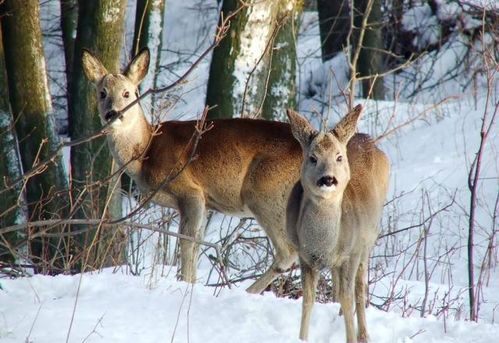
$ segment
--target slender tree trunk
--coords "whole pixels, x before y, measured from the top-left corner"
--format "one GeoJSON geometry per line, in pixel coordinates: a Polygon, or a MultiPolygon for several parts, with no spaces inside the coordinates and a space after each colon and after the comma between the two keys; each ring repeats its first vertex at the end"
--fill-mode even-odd
{"type": "MultiPolygon", "coordinates": [[[[72,139],[77,139],[101,129],[101,125],[97,110],[95,90],[86,79],[83,73],[81,57],[82,49],[86,48],[96,53],[110,72],[119,72],[119,58],[123,43],[126,0],[109,0],[95,1],[79,0],[78,5],[78,23],[73,65],[71,87],[71,100],[69,106],[69,132],[72,139]]],[[[93,218],[109,217],[114,218],[121,216],[121,200],[119,194],[118,177],[114,177],[109,183],[102,185],[97,181],[103,180],[111,174],[113,161],[104,139],[97,139],[71,148],[72,179],[74,188],[73,196],[76,200],[84,189],[87,195],[84,199],[77,216],[93,218]]],[[[92,230],[79,240],[80,249],[85,249],[89,255],[88,263],[97,267],[101,266],[104,260],[103,252],[109,248],[114,233],[108,230],[105,232],[92,230]]],[[[119,256],[110,256],[110,260],[118,260],[119,256]]]]}
{"type": "MultiPolygon", "coordinates": [[[[140,86],[141,93],[151,88],[158,88],[159,84],[159,74],[161,62],[161,56],[164,20],[164,13],[166,0],[137,0],[136,6],[135,21],[133,44],[131,55],[134,56],[143,48],[148,47],[150,54],[150,58],[149,71],[140,86]]],[[[160,114],[162,105],[157,101],[162,97],[156,94],[152,94],[140,101],[145,113],[149,118],[151,122],[157,122],[159,118],[155,114],[160,114]]],[[[143,251],[140,241],[141,230],[132,233],[129,239],[128,246],[137,251],[143,251]]],[[[127,174],[123,174],[121,178],[121,184],[126,193],[131,193],[134,188],[131,178],[127,174]]]]}
{"type": "Polygon", "coordinates": [[[261,116],[266,119],[284,121],[287,119],[285,112],[287,108],[294,108],[296,105],[296,62],[297,58],[296,49],[296,43],[298,27],[298,20],[302,7],[302,1],[280,1],[276,17],[274,21],[274,26],[277,31],[270,53],[270,70],[267,83],[267,90],[264,100],[261,116]]]}
{"type": "MultiPolygon", "coordinates": [[[[38,1],[25,1],[5,0],[1,6],[2,18],[3,42],[5,49],[5,59],[9,88],[9,97],[15,123],[16,131],[19,138],[22,163],[24,170],[29,170],[40,161],[45,160],[53,154],[59,142],[55,129],[55,122],[48,85],[42,41],[39,17],[40,10],[38,1]]],[[[44,172],[30,178],[27,183],[27,195],[30,219],[48,219],[64,216],[64,207],[67,203],[60,194],[67,189],[67,183],[60,153],[44,172]]],[[[60,246],[61,241],[54,239],[40,239],[31,243],[31,250],[37,263],[36,256],[43,262],[50,261],[49,269],[52,265],[63,266],[63,260],[66,256],[64,246],[60,246]]]]}
{"type": "Polygon", "coordinates": [[[366,0],[354,1],[354,15],[355,31],[357,31],[354,35],[354,48],[361,48],[357,65],[357,70],[360,77],[370,77],[362,82],[362,94],[365,98],[369,96],[374,99],[383,100],[385,94],[383,82],[383,78],[378,76],[383,70],[383,57],[381,51],[384,50],[382,35],[382,23],[381,0],[366,0]],[[360,42],[358,41],[360,34],[359,30],[364,30],[364,39],[360,42]],[[362,27],[362,20],[366,15],[368,16],[366,27],[362,27]],[[371,1],[373,6],[369,6],[371,1]]]}
{"type": "MultiPolygon", "coordinates": [[[[269,0],[249,0],[246,5],[235,17],[231,22],[229,32],[213,53],[207,90],[207,105],[214,108],[208,114],[209,118],[236,117],[254,117],[259,116],[267,89],[270,51],[276,33],[273,24],[275,22],[279,1],[269,0]]],[[[224,17],[237,10],[241,3],[237,0],[224,0],[222,7],[222,13],[224,17]]]]}
{"type": "MultiPolygon", "coordinates": [[[[28,219],[27,207],[25,193],[22,188],[22,184],[17,184],[8,188],[8,185],[22,176],[22,169],[21,160],[18,143],[11,111],[9,101],[7,76],[5,72],[5,63],[3,46],[1,38],[0,39],[0,175],[2,176],[0,180],[0,228],[17,224],[25,223],[28,219]]],[[[0,235],[0,261],[5,262],[14,262],[18,256],[18,252],[22,255],[27,253],[24,248],[21,249],[23,239],[26,236],[18,232],[12,232],[4,235],[0,235]]],[[[2,33],[0,28],[0,37],[2,33]]]]}
{"type": "Polygon", "coordinates": [[[327,0],[317,0],[317,6],[319,18],[319,25],[321,42],[322,60],[326,61],[330,59],[339,52],[341,52],[346,45],[347,36],[350,29],[350,9],[349,0],[339,0],[335,1],[327,0]]]}
{"type": "MultiPolygon", "coordinates": [[[[158,79],[161,56],[164,10],[166,0],[137,0],[134,37],[132,56],[136,55],[141,48],[148,47],[150,52],[151,60],[148,74],[141,84],[141,90],[145,91],[150,88],[156,88],[158,85],[158,79]]],[[[154,94],[141,101],[142,105],[151,116],[153,116],[157,105],[154,94]]]]}
{"type": "Polygon", "coordinates": [[[71,101],[70,98],[70,94],[74,57],[74,53],[76,33],[78,17],[78,7],[77,0],[60,0],[61,14],[61,28],[64,48],[67,91],[67,98],[68,106],[71,101]]]}

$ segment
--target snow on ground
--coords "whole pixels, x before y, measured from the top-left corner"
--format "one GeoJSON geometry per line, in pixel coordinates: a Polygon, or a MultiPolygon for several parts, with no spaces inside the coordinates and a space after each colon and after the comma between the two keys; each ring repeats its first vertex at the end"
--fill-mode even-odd
{"type": "MultiPolygon", "coordinates": [[[[73,313],[74,317],[68,342],[155,342],[159,341],[182,342],[297,342],[301,312],[301,299],[296,300],[277,298],[272,294],[250,295],[244,291],[251,281],[241,283],[231,289],[204,286],[209,271],[203,269],[200,273],[201,281],[193,286],[175,280],[176,269],[165,265],[162,274],[157,269],[153,275],[144,270],[141,276],[133,276],[123,270],[114,273],[110,270],[73,276],[36,276],[14,280],[0,279],[0,342],[30,342],[37,343],[66,341],[73,313]]],[[[476,134],[480,120],[480,110],[475,111],[461,103],[461,110],[430,125],[422,122],[405,128],[399,136],[386,140],[381,144],[393,160],[392,188],[399,190],[417,187],[432,178],[432,183],[445,183],[450,187],[461,184],[467,169],[458,166],[466,163],[466,155],[471,156],[478,139],[471,134],[466,136],[467,144],[454,136],[468,126],[476,134]]],[[[482,318],[479,324],[449,318],[465,318],[466,314],[437,318],[431,315],[420,319],[418,310],[408,311],[395,303],[388,313],[371,306],[366,313],[372,342],[490,342],[499,335],[499,325],[493,323],[496,311],[499,306],[498,273],[493,273],[488,287],[484,287],[485,302],[481,308],[482,318]]],[[[344,342],[344,319],[338,315],[339,304],[316,304],[313,311],[310,338],[311,342],[344,342]]],[[[446,283],[431,282],[431,293],[438,291],[443,294],[450,291],[461,299],[457,303],[466,304],[466,266],[465,255],[454,260],[454,290],[446,283]]],[[[402,280],[397,290],[409,290],[408,301],[416,305],[424,295],[423,282],[402,280]]],[[[375,295],[389,293],[391,278],[386,278],[370,289],[375,295]]],[[[497,160],[489,159],[484,162],[488,172],[497,175],[497,160]]],[[[367,118],[375,105],[366,102],[366,114],[367,118]]],[[[496,133],[490,140],[496,148],[499,141],[496,133]]],[[[445,110],[456,110],[456,106],[450,104],[445,110]]],[[[489,187],[483,192],[493,192],[497,188],[489,187]]],[[[407,201],[404,206],[414,206],[415,202],[407,201]]],[[[384,106],[394,106],[389,101],[384,106]]]]}
{"type": "MultiPolygon", "coordinates": [[[[429,261],[432,273],[429,289],[435,312],[441,307],[452,306],[445,315],[427,314],[421,319],[418,310],[425,292],[422,259],[414,264],[417,272],[403,270],[403,262],[411,258],[413,251],[399,253],[400,259],[383,256],[386,240],[379,240],[371,266],[383,265],[387,274],[371,287],[372,303],[379,304],[390,292],[406,294],[404,298],[394,302],[386,313],[371,305],[366,314],[372,342],[491,342],[499,338],[499,325],[494,323],[499,306],[499,273],[492,267],[488,283],[484,287],[479,324],[467,322],[466,265],[466,218],[469,195],[466,182],[470,164],[479,143],[479,129],[485,105],[485,89],[479,89],[476,95],[461,92],[461,85],[457,80],[419,94],[416,102],[407,100],[375,102],[358,99],[366,108],[361,130],[376,137],[412,118],[417,118],[379,142],[392,161],[391,192],[390,197],[407,194],[385,208],[384,227],[395,223],[399,228],[417,223],[426,215],[421,196],[427,191],[432,206],[436,209],[448,202],[454,193],[456,204],[434,220],[429,241],[429,261]],[[449,247],[457,247],[444,260],[439,262],[440,254],[449,247]],[[431,108],[434,102],[452,95],[442,106],[431,108]]],[[[193,286],[175,280],[176,267],[165,266],[162,271],[148,272],[146,254],[138,252],[137,277],[123,268],[114,273],[110,270],[73,276],[36,276],[14,280],[0,279],[0,342],[191,342],[297,342],[301,312],[301,300],[277,298],[272,294],[250,295],[243,291],[252,281],[239,283],[231,289],[208,287],[210,261],[203,255],[200,262],[199,282],[193,286]]],[[[168,85],[206,48],[216,19],[216,5],[196,0],[168,1],[165,13],[164,48],[162,79],[168,85]]],[[[309,115],[313,110],[334,114],[328,125],[335,122],[343,110],[339,105],[342,100],[334,97],[347,81],[343,54],[322,66],[319,56],[317,18],[309,15],[302,20],[303,31],[299,43],[300,110],[309,115]],[[332,94],[332,108],[323,107],[332,94]]],[[[482,256],[492,222],[493,202],[499,189],[497,180],[499,139],[498,130],[492,130],[483,167],[484,173],[479,195],[480,204],[478,220],[477,255],[482,256]]],[[[194,119],[203,108],[209,60],[205,60],[173,95],[180,99],[164,119],[194,119]]],[[[310,331],[311,342],[344,342],[343,318],[338,316],[339,304],[315,304],[310,331]]],[[[453,64],[461,49],[460,41],[454,41],[455,48],[442,53],[430,74],[436,79],[446,72],[445,67],[453,64]]],[[[395,237],[393,247],[395,251],[414,243],[422,233],[417,228],[395,237]]],[[[206,240],[217,241],[223,219],[217,218],[209,228],[206,240]]],[[[408,75],[427,70],[428,63],[423,60],[415,70],[405,71],[408,75]]],[[[153,207],[148,219],[163,215],[153,207]]],[[[395,84],[405,77],[398,75],[395,84]]],[[[321,120],[314,118],[316,128],[321,120]]]]}
{"type": "MultiPolygon", "coordinates": [[[[276,298],[272,294],[248,295],[242,287],[235,289],[223,289],[218,296],[214,296],[215,289],[197,284],[193,286],[182,282],[175,281],[172,273],[165,277],[136,277],[108,270],[99,273],[70,276],[37,276],[15,280],[1,280],[3,290],[0,294],[0,342],[18,342],[49,343],[66,341],[73,312],[74,318],[68,342],[205,342],[297,342],[302,301],[276,298]]],[[[441,321],[434,318],[402,318],[399,314],[377,310],[371,307],[366,311],[372,342],[426,342],[490,342],[492,338],[499,336],[499,325],[478,324],[461,321],[441,321]]],[[[343,318],[338,315],[339,304],[316,304],[312,314],[310,342],[344,342],[344,331],[343,318]]]]}

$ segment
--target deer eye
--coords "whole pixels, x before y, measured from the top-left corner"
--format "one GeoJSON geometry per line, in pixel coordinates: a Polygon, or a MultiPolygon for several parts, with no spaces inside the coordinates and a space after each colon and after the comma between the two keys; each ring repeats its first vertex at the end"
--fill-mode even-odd
{"type": "Polygon", "coordinates": [[[317,163],[317,158],[314,156],[310,156],[309,159],[310,163],[314,165],[318,164],[317,163]]]}
{"type": "Polygon", "coordinates": [[[107,94],[106,93],[104,90],[101,90],[99,94],[100,98],[101,99],[105,99],[107,94]]]}
{"type": "Polygon", "coordinates": [[[341,155],[337,156],[336,161],[338,162],[342,162],[343,161],[343,157],[344,156],[341,155]]]}
{"type": "Polygon", "coordinates": [[[130,95],[129,91],[124,91],[123,94],[124,99],[125,98],[129,98],[130,96],[130,95]]]}

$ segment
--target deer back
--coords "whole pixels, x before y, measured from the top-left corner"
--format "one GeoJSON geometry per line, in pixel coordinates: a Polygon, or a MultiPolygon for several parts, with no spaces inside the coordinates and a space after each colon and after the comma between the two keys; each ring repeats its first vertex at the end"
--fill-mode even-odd
{"type": "Polygon", "coordinates": [[[282,197],[281,212],[285,207],[285,201],[293,184],[298,178],[301,159],[301,148],[292,135],[289,125],[284,123],[250,119],[221,119],[212,121],[213,127],[202,135],[194,152],[195,158],[188,163],[193,154],[192,138],[194,133],[196,121],[170,121],[160,124],[156,129],[157,133],[143,160],[143,170],[146,183],[153,188],[158,186],[169,175],[177,173],[181,167],[185,167],[175,180],[168,185],[168,192],[180,196],[188,189],[200,191],[204,194],[208,207],[225,213],[242,214],[249,214],[247,194],[261,193],[263,195],[273,191],[274,199],[261,199],[261,201],[275,202],[278,197],[282,197]]]}
{"type": "Polygon", "coordinates": [[[277,211],[284,213],[286,200],[292,185],[297,180],[301,156],[301,148],[292,135],[289,124],[261,120],[239,119],[213,120],[213,128],[204,133],[198,141],[194,140],[196,121],[169,121],[153,126],[146,121],[141,105],[137,103],[124,111],[138,96],[138,86],[146,75],[149,63],[149,52],[145,48],[131,61],[122,74],[109,73],[97,58],[88,51],[83,52],[83,65],[86,76],[96,87],[101,121],[105,124],[113,120],[109,128],[108,141],[113,155],[118,162],[137,183],[142,191],[151,191],[161,187],[154,201],[166,206],[177,207],[179,199],[188,197],[191,192],[203,197],[208,207],[225,213],[251,215],[248,202],[261,203],[260,207],[275,206],[277,211]]]}

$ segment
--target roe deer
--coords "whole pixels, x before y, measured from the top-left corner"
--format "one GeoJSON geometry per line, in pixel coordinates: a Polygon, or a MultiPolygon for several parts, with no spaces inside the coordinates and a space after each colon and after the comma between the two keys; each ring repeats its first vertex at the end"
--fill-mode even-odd
{"type": "MultiPolygon", "coordinates": [[[[293,186],[298,179],[301,160],[301,148],[293,136],[289,125],[284,123],[250,119],[213,120],[213,128],[203,134],[198,143],[196,151],[197,158],[186,165],[179,175],[159,190],[152,200],[159,205],[178,209],[180,216],[180,232],[191,237],[200,238],[208,208],[228,214],[255,218],[264,229],[269,237],[275,250],[275,259],[271,267],[247,289],[252,293],[261,293],[278,274],[290,268],[298,257],[287,239],[285,227],[285,212],[288,197],[293,186]]],[[[191,138],[195,131],[196,121],[169,121],[154,125],[149,124],[139,103],[126,110],[109,127],[107,137],[109,147],[114,158],[120,167],[125,166],[127,174],[135,181],[142,193],[148,193],[157,189],[174,169],[188,161],[191,138]]],[[[130,63],[122,74],[110,74],[99,60],[87,50],[83,52],[83,66],[86,77],[96,86],[100,118],[104,125],[118,113],[138,97],[138,86],[147,74],[150,59],[148,49],[143,49],[130,63]]],[[[198,247],[194,242],[180,240],[181,267],[180,276],[184,281],[195,282],[198,247]]]]}
{"type": "Polygon", "coordinates": [[[365,310],[366,274],[369,255],[378,235],[378,226],[387,192],[389,175],[389,162],[384,153],[376,147],[373,141],[366,134],[355,134],[357,123],[363,108],[359,105],[349,113],[329,132],[318,132],[298,113],[288,110],[288,114],[293,134],[302,146],[303,152],[300,180],[295,185],[291,193],[287,207],[286,223],[288,236],[299,255],[303,287],[303,300],[300,339],[307,340],[311,312],[315,299],[315,290],[320,269],[331,268],[335,287],[344,317],[347,342],[366,342],[368,338],[366,326],[365,310]],[[357,315],[358,333],[356,337],[353,320],[353,303],[354,295],[357,315]]]}

